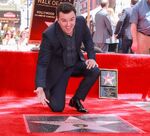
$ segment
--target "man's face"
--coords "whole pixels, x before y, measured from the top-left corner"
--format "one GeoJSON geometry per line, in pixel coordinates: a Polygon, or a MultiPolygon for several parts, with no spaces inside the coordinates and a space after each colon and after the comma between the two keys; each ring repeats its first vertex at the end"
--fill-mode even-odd
{"type": "Polygon", "coordinates": [[[74,12],[72,11],[69,13],[65,14],[61,12],[59,13],[58,22],[60,26],[64,33],[66,33],[68,35],[72,36],[74,27],[75,25],[76,20],[76,16],[74,12]]]}

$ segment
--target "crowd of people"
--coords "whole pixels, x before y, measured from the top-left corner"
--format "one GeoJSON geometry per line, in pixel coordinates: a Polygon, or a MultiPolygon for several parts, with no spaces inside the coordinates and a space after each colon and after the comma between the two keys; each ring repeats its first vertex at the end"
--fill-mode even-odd
{"type": "Polygon", "coordinates": [[[19,28],[12,26],[8,24],[4,24],[0,23],[0,47],[1,49],[16,50],[20,50],[26,48],[28,44],[29,28],[25,28],[24,30],[20,31],[19,28]]]}
{"type": "Polygon", "coordinates": [[[150,43],[149,41],[150,29],[150,19],[149,21],[150,15],[149,13],[150,9],[150,0],[131,0],[131,6],[122,10],[122,12],[118,15],[115,14],[114,9],[109,7],[109,1],[107,0],[101,0],[99,8],[99,11],[95,14],[92,25],[93,26],[95,31],[93,32],[92,30],[94,45],[95,43],[95,51],[98,53],[106,53],[112,51],[112,52],[125,53],[149,54],[150,52],[150,44],[149,45],[146,43],[150,43]]]}

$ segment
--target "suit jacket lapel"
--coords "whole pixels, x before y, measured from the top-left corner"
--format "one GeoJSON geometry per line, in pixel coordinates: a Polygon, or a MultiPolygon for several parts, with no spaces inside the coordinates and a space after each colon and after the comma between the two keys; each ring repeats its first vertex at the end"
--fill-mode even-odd
{"type": "Polygon", "coordinates": [[[58,39],[60,42],[63,48],[67,48],[66,47],[67,42],[65,36],[64,38],[64,34],[57,21],[56,23],[56,34],[58,38],[58,39]]]}
{"type": "Polygon", "coordinates": [[[79,27],[76,21],[75,30],[75,43],[77,50],[80,48],[79,45],[79,38],[78,40],[80,33],[80,25],[79,27]]]}

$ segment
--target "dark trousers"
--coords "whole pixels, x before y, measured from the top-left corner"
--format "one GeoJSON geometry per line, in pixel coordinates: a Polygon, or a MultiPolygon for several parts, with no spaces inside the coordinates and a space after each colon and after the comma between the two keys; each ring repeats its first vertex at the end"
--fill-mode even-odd
{"type": "Polygon", "coordinates": [[[76,76],[74,77],[82,76],[84,77],[75,93],[73,97],[79,98],[80,99],[84,101],[90,89],[93,85],[98,77],[100,73],[100,71],[98,67],[93,68],[89,70],[85,68],[87,67],[86,66],[85,62],[78,62],[75,66],[71,68],[67,68],[62,75],[55,85],[50,91],[49,89],[50,96],[48,98],[50,102],[48,105],[52,110],[53,111],[58,112],[63,111],[63,110],[65,106],[65,102],[66,90],[70,76],[76,76]]]}
{"type": "Polygon", "coordinates": [[[132,44],[132,40],[125,38],[123,38],[122,41],[122,53],[129,53],[133,53],[131,49],[132,44]],[[131,52],[129,52],[129,51],[130,51],[131,52]]]}

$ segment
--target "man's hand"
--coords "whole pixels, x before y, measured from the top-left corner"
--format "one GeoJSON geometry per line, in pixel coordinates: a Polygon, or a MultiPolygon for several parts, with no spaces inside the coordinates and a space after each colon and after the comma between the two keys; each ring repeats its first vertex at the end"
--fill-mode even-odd
{"type": "Polygon", "coordinates": [[[137,42],[133,42],[131,48],[134,53],[136,53],[138,45],[138,43],[137,42]]]}
{"type": "Polygon", "coordinates": [[[85,62],[87,66],[87,69],[90,69],[96,67],[94,66],[98,67],[98,65],[94,59],[87,59],[89,60],[85,60],[87,61],[85,62]]]}
{"type": "Polygon", "coordinates": [[[138,37],[137,24],[133,23],[131,23],[131,28],[132,40],[133,40],[131,48],[134,53],[136,53],[138,49],[138,37]]]}
{"type": "Polygon", "coordinates": [[[118,34],[114,34],[115,39],[118,39],[118,34]]]}
{"type": "Polygon", "coordinates": [[[45,106],[48,102],[49,104],[49,100],[46,99],[45,93],[42,87],[39,87],[35,90],[34,91],[37,95],[39,102],[43,104],[45,106]]]}

